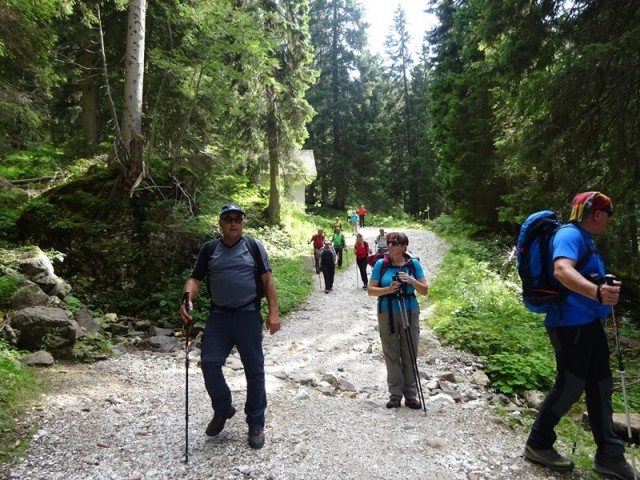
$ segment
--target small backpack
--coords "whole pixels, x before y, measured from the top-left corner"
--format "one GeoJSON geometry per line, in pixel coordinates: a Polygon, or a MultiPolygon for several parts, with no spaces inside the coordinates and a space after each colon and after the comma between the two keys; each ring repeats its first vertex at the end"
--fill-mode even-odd
{"type": "MultiPolygon", "coordinates": [[[[522,284],[522,296],[525,307],[529,310],[536,313],[546,313],[552,303],[560,303],[566,300],[570,291],[554,278],[550,247],[552,238],[559,229],[569,226],[560,222],[553,211],[545,210],[531,214],[522,225],[520,231],[516,248],[517,268],[522,284]]],[[[587,264],[593,252],[589,242],[585,240],[588,247],[586,251],[575,265],[576,270],[581,271],[587,264]]]]}

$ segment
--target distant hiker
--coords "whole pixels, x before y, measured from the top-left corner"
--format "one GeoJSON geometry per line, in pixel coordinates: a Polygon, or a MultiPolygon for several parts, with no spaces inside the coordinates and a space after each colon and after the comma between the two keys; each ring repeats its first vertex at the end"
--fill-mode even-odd
{"type": "Polygon", "coordinates": [[[337,264],[338,268],[342,268],[343,256],[343,252],[346,247],[346,242],[345,237],[340,228],[337,228],[335,232],[332,237],[332,244],[337,256],[337,264]]]}
{"type": "MultiPolygon", "coordinates": [[[[277,294],[267,253],[260,241],[242,235],[245,219],[243,210],[236,205],[230,204],[223,207],[219,215],[219,224],[223,238],[207,242],[202,246],[191,274],[183,288],[183,292],[189,292],[189,307],[198,295],[202,281],[206,280],[211,300],[211,307],[201,345],[201,365],[206,389],[211,399],[214,415],[206,430],[206,436],[216,436],[222,431],[227,420],[233,417],[237,411],[232,402],[232,395],[223,375],[222,368],[233,347],[237,349],[243,365],[247,384],[247,393],[244,411],[249,429],[248,440],[250,447],[256,449],[262,448],[265,441],[264,431],[266,402],[262,324],[263,320],[260,308],[262,294],[266,296],[268,307],[266,327],[273,336],[280,328],[277,294]]],[[[183,303],[180,307],[180,314],[183,322],[188,323],[192,320],[183,303]]]]}
{"type": "Polygon", "coordinates": [[[388,255],[377,261],[373,268],[367,294],[378,297],[378,325],[387,372],[387,381],[390,397],[386,405],[387,408],[399,408],[404,395],[405,406],[419,410],[422,406],[418,398],[418,387],[414,370],[415,363],[410,354],[407,333],[410,332],[412,344],[418,349],[420,333],[419,316],[420,311],[415,292],[425,296],[429,291],[423,268],[417,259],[412,257],[406,252],[409,241],[407,236],[403,233],[389,232],[386,238],[389,249],[388,255]],[[400,301],[402,301],[407,314],[408,328],[404,329],[400,313],[400,301]]]}
{"type": "Polygon", "coordinates": [[[387,251],[387,242],[386,235],[387,235],[383,228],[381,228],[380,227],[378,236],[376,236],[375,240],[375,244],[377,248],[377,252],[379,253],[383,253],[387,251]]]}
{"type": "Polygon", "coordinates": [[[359,216],[359,224],[360,228],[364,228],[365,226],[365,218],[367,211],[363,203],[360,207],[358,212],[359,216]]]}
{"type": "Polygon", "coordinates": [[[363,289],[367,289],[368,278],[367,273],[367,258],[371,251],[368,242],[364,241],[364,239],[361,233],[356,234],[356,242],[354,246],[354,250],[356,258],[357,266],[359,270],[363,284],[363,289]]]}
{"type": "Polygon", "coordinates": [[[325,238],[324,233],[322,228],[318,228],[317,233],[313,235],[309,241],[308,240],[308,244],[313,244],[314,264],[317,273],[319,273],[319,264],[318,251],[323,247],[325,238]]]}
{"type": "Polygon", "coordinates": [[[610,198],[600,192],[583,192],[574,197],[568,227],[560,228],[552,239],[550,246],[554,277],[570,292],[566,300],[550,305],[544,323],[555,353],[557,373],[555,383],[542,404],[525,446],[524,457],[556,471],[571,471],[574,467],[573,461],[560,455],[553,447],[557,437],[554,428],[585,391],[588,415],[592,433],[597,446],[592,468],[599,473],[621,479],[634,479],[634,471],[624,458],[625,444],[613,431],[612,410],[613,380],[610,365],[610,355],[603,323],[619,300],[621,282],[610,285],[603,282],[606,271],[602,257],[596,250],[592,236],[606,231],[613,213],[613,206],[610,198]],[[593,251],[589,260],[580,272],[574,268],[586,249],[593,251]]]}
{"type": "Polygon", "coordinates": [[[325,293],[329,293],[333,287],[337,258],[336,253],[331,244],[330,240],[325,239],[323,248],[319,250],[318,254],[320,261],[320,266],[324,277],[325,285],[325,293]]]}
{"type": "Polygon", "coordinates": [[[334,221],[333,224],[333,232],[335,233],[337,229],[342,229],[342,223],[339,216],[336,216],[334,221]]]}
{"type": "Polygon", "coordinates": [[[351,215],[350,224],[351,222],[352,235],[356,235],[358,232],[358,224],[359,218],[358,214],[356,210],[353,210],[352,214],[351,215]]]}

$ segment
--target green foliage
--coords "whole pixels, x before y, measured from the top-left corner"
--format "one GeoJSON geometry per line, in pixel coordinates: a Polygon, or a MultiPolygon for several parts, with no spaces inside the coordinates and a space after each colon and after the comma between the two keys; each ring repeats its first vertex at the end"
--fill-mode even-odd
{"type": "Polygon", "coordinates": [[[16,274],[12,275],[6,275],[0,276],[0,307],[7,308],[11,302],[16,292],[17,292],[18,284],[20,280],[20,276],[16,274]]]}
{"type": "Polygon", "coordinates": [[[9,464],[22,454],[28,445],[24,439],[29,438],[31,427],[25,423],[16,424],[16,418],[28,409],[31,403],[42,390],[44,383],[29,369],[22,366],[20,362],[20,353],[0,340],[0,464],[9,464]]]}
{"type": "Polygon", "coordinates": [[[554,357],[540,316],[529,312],[522,306],[517,294],[506,287],[487,262],[479,261],[475,255],[478,251],[484,252],[487,248],[471,240],[457,240],[447,253],[434,283],[430,288],[430,296],[435,301],[434,316],[430,321],[434,331],[456,347],[467,350],[484,358],[487,363],[487,372],[496,388],[506,393],[521,393],[525,390],[534,388],[544,390],[552,383],[555,368],[554,357]]]}
{"type": "Polygon", "coordinates": [[[77,298],[73,295],[68,295],[64,298],[64,302],[69,310],[71,311],[75,318],[77,315],[82,305],[82,302],[77,298]]]}
{"type": "Polygon", "coordinates": [[[509,394],[516,394],[528,390],[538,390],[542,388],[547,389],[555,375],[554,363],[550,362],[547,352],[530,352],[525,355],[513,352],[493,354],[485,358],[488,366],[485,371],[492,380],[492,386],[502,393],[509,394]]]}
{"type": "Polygon", "coordinates": [[[72,355],[75,360],[89,363],[110,357],[113,353],[111,341],[111,336],[108,332],[103,334],[95,332],[83,336],[74,343],[72,355]]]}
{"type": "Polygon", "coordinates": [[[66,168],[66,163],[63,157],[64,153],[61,149],[57,149],[46,145],[40,145],[28,150],[15,150],[4,155],[0,164],[0,176],[4,177],[10,180],[27,179],[52,176],[66,168]]]}

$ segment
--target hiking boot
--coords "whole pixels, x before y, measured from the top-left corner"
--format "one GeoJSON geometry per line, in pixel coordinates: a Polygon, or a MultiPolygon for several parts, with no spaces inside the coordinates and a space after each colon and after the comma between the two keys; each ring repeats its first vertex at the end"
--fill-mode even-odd
{"type": "Polygon", "coordinates": [[[215,436],[219,434],[223,429],[227,420],[233,417],[236,412],[235,406],[231,405],[229,409],[222,413],[215,412],[213,418],[210,422],[205,432],[207,436],[215,436]]]}
{"type": "Polygon", "coordinates": [[[265,440],[265,436],[263,430],[258,428],[250,428],[248,435],[248,441],[251,448],[256,449],[260,449],[264,446],[265,440]]]}
{"type": "Polygon", "coordinates": [[[640,479],[640,475],[636,470],[636,474],[634,477],[634,470],[630,464],[624,459],[606,460],[598,459],[596,455],[593,465],[593,470],[604,475],[623,480],[631,480],[640,479]]]}
{"type": "Polygon", "coordinates": [[[401,405],[401,401],[402,397],[392,395],[386,405],[386,408],[400,408],[401,405]]]}
{"type": "Polygon", "coordinates": [[[405,406],[411,409],[421,409],[422,407],[421,402],[415,397],[409,397],[405,398],[405,406]]]}
{"type": "Polygon", "coordinates": [[[529,460],[547,467],[555,471],[564,472],[572,471],[574,467],[574,462],[570,459],[561,456],[554,448],[548,449],[535,449],[528,445],[526,445],[524,451],[524,456],[529,460]]]}

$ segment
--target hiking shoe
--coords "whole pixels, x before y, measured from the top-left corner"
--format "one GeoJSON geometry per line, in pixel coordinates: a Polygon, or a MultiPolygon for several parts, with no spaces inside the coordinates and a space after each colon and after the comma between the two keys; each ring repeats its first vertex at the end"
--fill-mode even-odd
{"type": "Polygon", "coordinates": [[[422,407],[421,402],[415,397],[407,397],[409,398],[405,398],[405,406],[411,409],[421,409],[422,407]]]}
{"type": "Polygon", "coordinates": [[[233,417],[236,412],[236,408],[232,405],[226,412],[222,413],[215,412],[213,418],[210,422],[205,432],[207,436],[215,436],[219,434],[223,429],[227,420],[233,417]]]}
{"type": "Polygon", "coordinates": [[[248,441],[251,448],[256,449],[260,449],[264,446],[265,440],[265,436],[263,430],[258,428],[250,428],[248,435],[248,441]]]}
{"type": "Polygon", "coordinates": [[[617,459],[614,461],[604,461],[596,457],[593,464],[593,470],[604,475],[623,480],[631,480],[640,479],[640,474],[636,473],[634,477],[634,470],[630,464],[623,458],[622,460],[617,459]]]}
{"type": "Polygon", "coordinates": [[[386,408],[399,408],[401,405],[401,401],[402,397],[395,396],[391,396],[389,400],[386,405],[386,408]]]}
{"type": "Polygon", "coordinates": [[[524,451],[524,456],[529,460],[547,467],[555,471],[564,472],[572,471],[574,467],[574,462],[570,459],[561,456],[554,448],[548,449],[535,449],[528,445],[526,445],[524,451]]]}

